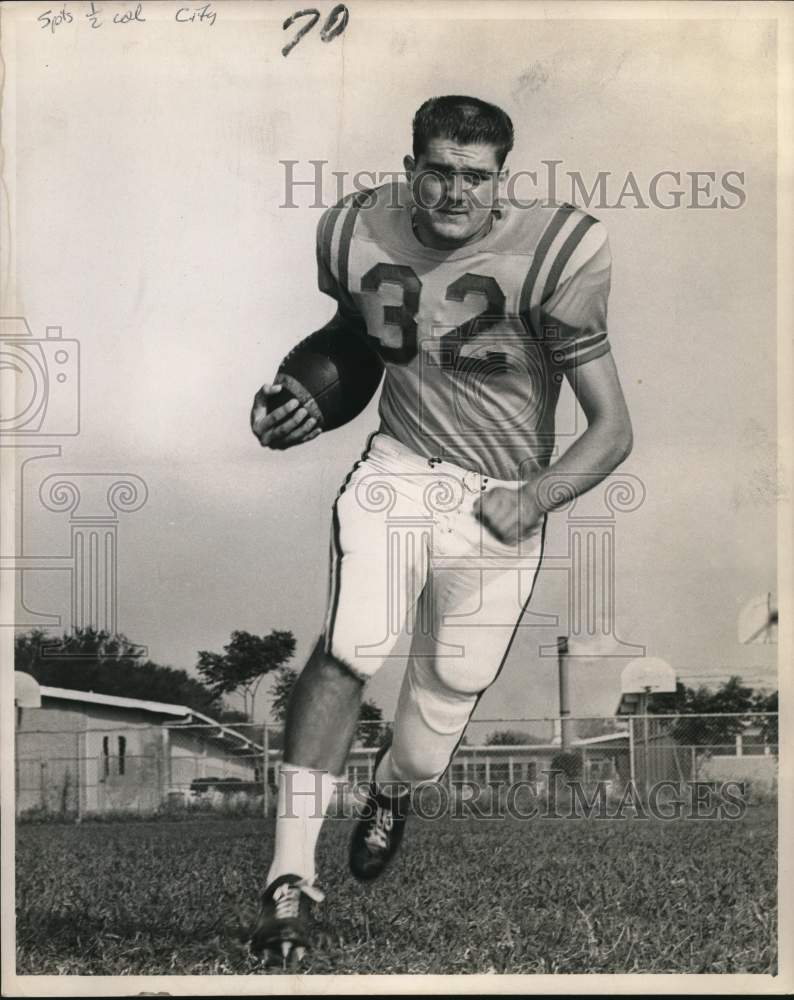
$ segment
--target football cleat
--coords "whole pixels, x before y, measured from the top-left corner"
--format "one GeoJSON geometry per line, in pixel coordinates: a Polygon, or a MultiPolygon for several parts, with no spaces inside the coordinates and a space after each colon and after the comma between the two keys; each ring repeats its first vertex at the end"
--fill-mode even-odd
{"type": "MultiPolygon", "coordinates": [[[[350,870],[358,880],[369,881],[379,876],[395,855],[403,839],[409,796],[407,792],[398,796],[390,796],[378,791],[375,781],[369,784],[363,817],[357,823],[352,835],[350,851],[350,870]]],[[[375,769],[387,748],[383,747],[376,758],[375,769]]]]}
{"type": "Polygon", "coordinates": [[[266,953],[280,957],[284,965],[293,957],[300,961],[304,956],[310,937],[311,903],[323,901],[323,894],[317,887],[296,875],[285,874],[276,879],[265,889],[261,901],[259,917],[250,942],[251,951],[255,953],[266,953]]]}

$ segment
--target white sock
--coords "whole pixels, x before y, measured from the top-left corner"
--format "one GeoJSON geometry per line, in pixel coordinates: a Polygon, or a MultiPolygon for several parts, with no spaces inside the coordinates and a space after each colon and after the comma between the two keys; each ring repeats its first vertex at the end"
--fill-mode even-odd
{"type": "Polygon", "coordinates": [[[326,812],[333,796],[335,784],[346,780],[321,769],[312,769],[284,763],[280,766],[276,821],[275,851],[267,877],[266,884],[284,874],[295,874],[312,883],[316,877],[315,860],[315,850],[326,812]]]}
{"type": "Polygon", "coordinates": [[[377,767],[373,777],[379,792],[394,797],[407,793],[411,787],[411,780],[400,771],[393,759],[391,747],[384,755],[377,767]]]}

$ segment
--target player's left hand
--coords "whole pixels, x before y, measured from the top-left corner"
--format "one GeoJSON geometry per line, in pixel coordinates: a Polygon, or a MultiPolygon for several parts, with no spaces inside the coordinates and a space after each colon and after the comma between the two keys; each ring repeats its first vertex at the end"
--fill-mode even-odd
{"type": "Polygon", "coordinates": [[[316,426],[316,422],[295,398],[269,412],[267,402],[269,397],[274,396],[282,391],[282,385],[265,383],[256,393],[252,407],[250,421],[252,431],[259,440],[261,445],[276,450],[282,450],[313,439],[321,433],[321,428],[316,426]]]}
{"type": "Polygon", "coordinates": [[[518,491],[499,486],[479,495],[474,505],[474,514],[497,539],[505,544],[514,545],[526,538],[534,531],[545,513],[537,503],[535,490],[527,484],[518,491]]]}

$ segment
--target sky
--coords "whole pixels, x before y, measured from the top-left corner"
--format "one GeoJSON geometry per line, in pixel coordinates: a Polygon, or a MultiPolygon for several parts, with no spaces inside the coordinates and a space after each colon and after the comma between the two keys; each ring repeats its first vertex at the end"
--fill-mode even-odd
{"type": "MultiPolygon", "coordinates": [[[[297,161],[296,176],[310,178],[310,160],[326,160],[327,202],[337,200],[331,171],[395,171],[410,148],[410,121],[415,108],[433,93],[471,93],[505,107],[518,134],[508,166],[547,175],[544,161],[559,160],[560,197],[572,198],[565,173],[578,171],[591,186],[600,171],[608,172],[608,204],[590,210],[607,225],[613,257],[610,338],[634,425],[635,449],[621,471],[641,484],[643,502],[614,519],[616,636],[622,643],[667,660],[689,684],[736,672],[774,685],[775,647],[738,644],[736,618],[746,601],[773,588],[776,574],[775,25],[769,21],[476,19],[466,7],[454,18],[423,4],[406,10],[353,3],[346,32],[326,44],[310,32],[283,58],[285,5],[218,4],[215,24],[176,23],[177,3],[146,4],[147,23],[89,27],[85,4],[70,3],[75,19],[52,30],[21,9],[8,35],[16,60],[13,118],[7,152],[12,230],[5,313],[25,317],[37,339],[52,324],[80,343],[80,434],[15,440],[25,470],[21,490],[25,552],[51,555],[69,552],[69,517],[43,509],[38,488],[49,474],[132,474],[144,480],[149,495],[139,511],[118,516],[118,627],[158,662],[194,671],[199,649],[220,650],[233,630],[293,629],[300,666],[324,618],[330,508],[337,490],[377,422],[375,403],[350,425],[283,454],[262,450],[247,427],[252,396],[292,345],[331,316],[333,304],[316,290],[314,234],[320,213],[307,186],[284,206],[285,160],[297,161]],[[648,201],[650,179],[662,171],[678,172],[690,193],[676,209],[616,200],[630,172],[648,201]],[[741,207],[692,208],[690,171],[714,172],[717,195],[728,171],[742,191],[741,207]],[[60,456],[35,449],[56,444],[60,456]]],[[[568,516],[551,518],[545,568],[504,670],[477,710],[480,718],[535,718],[557,711],[556,659],[540,652],[568,629],[568,516]]],[[[626,657],[581,640],[572,667],[573,714],[612,714],[626,657]]],[[[30,613],[69,616],[68,576],[50,569],[26,573],[24,597],[30,613]]],[[[367,694],[391,714],[404,664],[397,658],[371,680],[367,694]]],[[[598,494],[579,503],[577,515],[602,511],[598,494]]],[[[575,406],[569,395],[559,404],[569,416],[575,406]]],[[[256,714],[269,711],[264,690],[256,714]]]]}

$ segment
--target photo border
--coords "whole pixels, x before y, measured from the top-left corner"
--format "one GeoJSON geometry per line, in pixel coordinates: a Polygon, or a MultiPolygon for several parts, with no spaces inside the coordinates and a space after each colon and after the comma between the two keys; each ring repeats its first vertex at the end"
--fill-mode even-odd
{"type": "MultiPolygon", "coordinates": [[[[518,0],[404,3],[375,0],[350,0],[348,6],[373,20],[407,12],[411,18],[588,20],[700,20],[721,19],[774,20],[778,31],[778,448],[779,464],[778,509],[778,576],[780,615],[778,657],[781,712],[787,722],[782,728],[779,779],[779,975],[719,974],[428,975],[104,976],[17,976],[15,972],[14,863],[13,630],[0,628],[0,656],[5,667],[0,674],[0,804],[2,808],[2,992],[8,996],[124,996],[145,991],[182,995],[353,994],[540,994],[716,993],[730,995],[745,993],[778,995],[793,990],[794,922],[794,879],[792,875],[794,792],[790,714],[794,693],[791,672],[784,665],[794,663],[792,623],[794,580],[792,569],[792,445],[794,369],[791,332],[794,327],[791,293],[793,232],[792,222],[794,45],[794,7],[766,2],[750,4],[729,2],[699,3],[538,2],[518,0]]],[[[15,189],[14,130],[14,71],[16,60],[14,21],[47,4],[18,3],[0,8],[4,73],[2,88],[4,181],[13,226],[15,189]]],[[[0,529],[3,551],[12,551],[14,484],[12,448],[0,449],[2,480],[0,529]]],[[[15,597],[7,586],[0,595],[1,610],[12,618],[15,597]]],[[[225,15],[234,6],[251,8],[245,0],[224,0],[225,15]]],[[[301,5],[280,3],[273,6],[292,11],[301,5]]]]}

